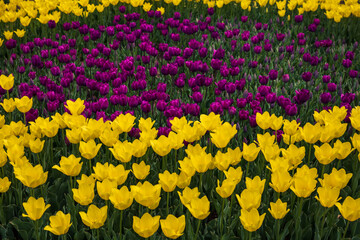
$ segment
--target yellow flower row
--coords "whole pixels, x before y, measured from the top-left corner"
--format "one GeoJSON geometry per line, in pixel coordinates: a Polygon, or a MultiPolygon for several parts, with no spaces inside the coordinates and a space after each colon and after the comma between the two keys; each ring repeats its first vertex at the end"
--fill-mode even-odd
{"type": "MultiPolygon", "coordinates": [[[[34,166],[25,155],[25,146],[35,153],[41,152],[45,142],[40,140],[44,136],[51,138],[56,136],[59,130],[67,128],[66,135],[71,143],[75,144],[79,143],[79,151],[82,157],[90,160],[96,157],[102,145],[96,142],[98,138],[103,143],[117,160],[125,164],[131,161],[132,157],[140,158],[144,156],[150,146],[156,154],[166,159],[170,151],[182,148],[184,140],[190,142],[199,141],[209,131],[212,144],[202,148],[200,144],[188,145],[185,150],[186,157],[178,162],[180,166],[180,174],[169,172],[165,161],[163,172],[158,174],[159,182],[154,185],[147,181],[139,182],[135,185],[128,186],[117,187],[125,183],[131,170],[137,180],[145,180],[149,173],[151,166],[142,161],[138,163],[133,163],[129,171],[121,163],[116,166],[108,162],[103,164],[97,162],[87,177],[84,173],[78,181],[78,188],[72,188],[73,200],[82,205],[88,205],[93,203],[95,183],[100,198],[111,201],[114,207],[122,211],[130,207],[134,200],[139,204],[150,209],[157,209],[161,199],[161,191],[172,192],[178,187],[184,190],[177,192],[182,203],[196,219],[203,220],[210,214],[210,202],[206,196],[200,197],[201,187],[192,189],[188,188],[192,178],[196,173],[200,175],[215,168],[224,173],[226,180],[217,180],[216,192],[224,199],[230,197],[241,180],[244,171],[238,165],[242,157],[249,163],[255,160],[261,151],[266,161],[266,166],[271,172],[269,186],[279,194],[290,190],[299,198],[307,198],[315,191],[318,181],[321,186],[317,188],[317,199],[323,207],[329,208],[336,205],[345,219],[354,221],[360,218],[360,210],[357,206],[359,199],[354,200],[349,195],[342,204],[338,203],[340,191],[347,185],[353,174],[341,169],[333,168],[331,174],[322,174],[318,177],[317,168],[310,168],[306,165],[298,168],[305,157],[305,147],[298,147],[294,143],[303,140],[311,145],[320,140],[323,144],[315,147],[314,157],[323,165],[327,165],[336,159],[346,159],[353,150],[350,142],[343,143],[339,140],[332,144],[333,140],[342,136],[348,125],[342,122],[346,115],[345,108],[334,107],[331,111],[314,112],[314,118],[318,122],[314,125],[307,123],[302,128],[294,121],[289,121],[266,112],[256,116],[257,123],[263,130],[270,128],[276,131],[282,128],[289,139],[287,149],[280,149],[273,136],[268,133],[257,135],[257,141],[248,145],[243,142],[243,150],[226,148],[230,141],[237,133],[236,127],[227,122],[223,123],[218,114],[200,115],[200,121],[189,122],[184,118],[171,120],[173,130],[168,137],[162,136],[156,139],[157,131],[153,126],[155,122],[149,118],[139,120],[140,138],[128,143],[126,134],[135,126],[135,117],[129,114],[119,116],[112,122],[88,119],[81,115],[85,108],[84,102],[78,98],[75,102],[68,100],[66,106],[70,113],[57,114],[50,119],[39,118],[28,127],[21,122],[6,125],[3,117],[0,131],[1,141],[7,149],[1,148],[0,168],[4,166],[9,158],[16,178],[29,188],[35,188],[47,182],[48,174],[40,164],[34,166]],[[213,158],[212,143],[219,149],[213,158]],[[120,133],[126,136],[124,141],[119,140],[120,133]],[[296,169],[296,173],[291,176],[289,171],[296,169]],[[79,131],[71,137],[71,131],[79,131]],[[323,132],[328,132],[328,136],[323,137],[323,132]],[[33,147],[36,142],[40,147],[33,147]]],[[[265,215],[258,212],[266,180],[257,176],[252,179],[247,177],[245,181],[246,189],[239,194],[235,194],[241,209],[240,220],[246,230],[255,231],[262,225],[265,215]]],[[[61,157],[59,164],[51,167],[71,177],[78,176],[82,168],[81,158],[74,155],[61,157]]],[[[101,227],[106,217],[91,212],[101,212],[90,205],[87,216],[84,212],[80,213],[84,223],[93,228],[101,227]],[[94,223],[91,216],[97,216],[94,223]]],[[[286,203],[279,198],[275,203],[270,203],[269,211],[275,219],[282,219],[288,211],[286,203]]],[[[146,230],[138,226],[140,220],[134,218],[133,228],[141,236],[148,236],[156,227],[146,230]]],[[[351,125],[358,130],[359,107],[352,109],[351,125]]],[[[0,192],[6,192],[11,184],[8,178],[4,177],[1,181],[0,192]]],[[[353,147],[359,151],[360,135],[355,133],[351,139],[353,147]]],[[[38,209],[32,216],[24,205],[28,216],[41,217],[43,213],[38,209]]],[[[150,216],[144,215],[145,221],[149,223],[150,216]]],[[[158,223],[160,219],[153,217],[154,221],[158,223]]],[[[43,212],[47,208],[44,203],[43,212]]]]}

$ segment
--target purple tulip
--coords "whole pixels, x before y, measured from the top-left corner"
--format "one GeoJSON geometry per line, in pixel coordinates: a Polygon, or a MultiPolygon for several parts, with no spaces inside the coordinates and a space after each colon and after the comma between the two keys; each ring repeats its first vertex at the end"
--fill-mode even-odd
{"type": "Polygon", "coordinates": [[[335,92],[337,88],[337,85],[334,83],[328,83],[327,86],[329,92],[335,92]]]}
{"type": "Polygon", "coordinates": [[[296,115],[298,110],[296,104],[289,104],[285,107],[285,111],[287,115],[292,116],[296,115]]]}
{"type": "Polygon", "coordinates": [[[310,91],[307,89],[301,89],[300,91],[296,90],[296,94],[294,98],[294,101],[298,104],[302,104],[309,100],[310,98],[310,91]]]}
{"type": "Polygon", "coordinates": [[[326,104],[330,102],[332,98],[331,93],[327,92],[323,93],[320,95],[320,101],[324,104],[326,104]]]}
{"type": "Polygon", "coordinates": [[[312,73],[310,72],[305,72],[303,73],[302,74],[302,78],[305,82],[309,82],[310,81],[312,77],[312,73]]]}

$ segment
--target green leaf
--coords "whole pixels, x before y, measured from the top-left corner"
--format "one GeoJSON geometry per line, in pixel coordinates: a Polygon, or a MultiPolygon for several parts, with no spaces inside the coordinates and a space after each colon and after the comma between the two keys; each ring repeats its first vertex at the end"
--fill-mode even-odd
{"type": "Polygon", "coordinates": [[[91,234],[85,231],[84,228],[80,230],[81,231],[76,232],[74,236],[74,240],[78,240],[87,239],[87,240],[91,239],[91,234]]]}
{"type": "Polygon", "coordinates": [[[9,222],[9,225],[13,226],[19,235],[21,236],[23,240],[31,239],[32,233],[33,235],[34,228],[32,223],[23,221],[18,218],[16,218],[9,222]]]}

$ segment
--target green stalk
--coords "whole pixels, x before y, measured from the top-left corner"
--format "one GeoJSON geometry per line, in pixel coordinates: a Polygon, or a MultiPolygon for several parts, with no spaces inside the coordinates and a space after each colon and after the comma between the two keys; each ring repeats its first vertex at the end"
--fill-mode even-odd
{"type": "Polygon", "coordinates": [[[3,192],[1,195],[0,202],[0,216],[1,224],[4,225],[5,225],[6,221],[6,220],[3,210],[3,194],[4,196],[3,192]]]}
{"type": "Polygon", "coordinates": [[[92,170],[92,166],[91,159],[89,161],[89,174],[91,175],[92,170]]]}
{"type": "Polygon", "coordinates": [[[169,215],[169,196],[170,192],[167,192],[167,203],[166,210],[166,214],[169,215]]]}
{"type": "Polygon", "coordinates": [[[220,220],[220,236],[224,235],[223,234],[223,221],[224,215],[223,217],[224,213],[224,208],[225,198],[223,198],[222,201],[221,209],[220,220]]]}
{"type": "Polygon", "coordinates": [[[162,171],[164,172],[166,170],[167,162],[167,155],[165,155],[164,157],[163,155],[162,162],[162,171]]]}
{"type": "Polygon", "coordinates": [[[276,219],[276,239],[279,240],[280,238],[280,219],[276,219]]]}
{"type": "Polygon", "coordinates": [[[308,165],[310,166],[311,150],[311,144],[309,144],[309,148],[308,159],[308,165]]]}
{"type": "Polygon", "coordinates": [[[322,237],[323,233],[323,229],[325,222],[327,212],[331,209],[330,208],[326,208],[328,209],[325,209],[322,215],[322,220],[320,228],[320,237],[322,237]]]}
{"type": "Polygon", "coordinates": [[[348,229],[350,223],[351,222],[347,220],[347,222],[344,232],[342,239],[345,239],[346,233],[348,229]]]}
{"type": "Polygon", "coordinates": [[[324,174],[325,169],[325,165],[323,163],[322,168],[321,175],[322,179],[324,174]]]}
{"type": "Polygon", "coordinates": [[[199,232],[201,220],[199,218],[198,221],[195,237],[195,240],[196,240],[199,232]]]}
{"type": "Polygon", "coordinates": [[[295,230],[296,238],[295,238],[296,240],[300,239],[300,236],[299,236],[301,219],[300,216],[301,218],[301,211],[304,199],[302,198],[300,198],[298,207],[297,208],[296,217],[295,230]]]}
{"type": "Polygon", "coordinates": [[[40,239],[39,230],[39,220],[36,220],[35,223],[35,229],[36,239],[39,240],[40,239]]]}
{"type": "Polygon", "coordinates": [[[248,178],[248,172],[250,164],[249,160],[247,163],[247,167],[245,177],[245,180],[247,176],[248,178]]]}
{"type": "Polygon", "coordinates": [[[119,240],[123,239],[122,238],[122,229],[123,215],[123,210],[121,210],[120,213],[120,223],[119,236],[119,240]]]}

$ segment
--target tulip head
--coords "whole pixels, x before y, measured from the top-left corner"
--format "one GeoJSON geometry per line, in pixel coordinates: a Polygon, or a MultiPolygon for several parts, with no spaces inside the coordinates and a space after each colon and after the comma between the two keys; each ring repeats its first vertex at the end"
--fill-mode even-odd
{"type": "Polygon", "coordinates": [[[44,198],[35,199],[34,197],[30,197],[27,202],[25,202],[24,201],[23,206],[27,214],[22,214],[23,217],[28,217],[32,220],[35,221],[41,218],[44,213],[50,206],[50,204],[45,205],[45,203],[44,198]]]}
{"type": "Polygon", "coordinates": [[[70,223],[71,218],[70,214],[66,214],[66,216],[62,211],[58,211],[55,216],[50,216],[49,221],[50,219],[50,225],[45,226],[44,229],[44,230],[52,232],[55,235],[62,235],[67,233],[72,223],[70,223]]]}

